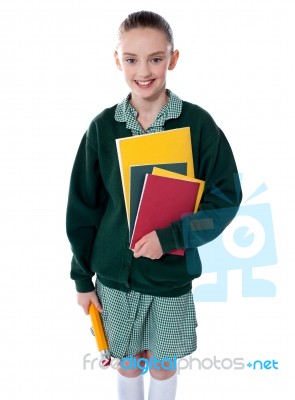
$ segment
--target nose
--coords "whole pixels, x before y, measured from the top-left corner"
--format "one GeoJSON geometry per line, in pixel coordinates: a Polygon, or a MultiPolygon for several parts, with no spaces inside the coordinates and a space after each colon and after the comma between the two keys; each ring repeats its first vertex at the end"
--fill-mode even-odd
{"type": "Polygon", "coordinates": [[[147,62],[142,62],[139,67],[138,74],[138,75],[140,78],[145,79],[151,76],[151,72],[149,66],[147,62]]]}

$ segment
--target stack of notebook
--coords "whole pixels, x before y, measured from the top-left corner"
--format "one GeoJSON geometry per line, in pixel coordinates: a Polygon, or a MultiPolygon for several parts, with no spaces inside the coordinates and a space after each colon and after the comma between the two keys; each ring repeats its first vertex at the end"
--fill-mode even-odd
{"type": "MultiPolygon", "coordinates": [[[[156,229],[166,228],[173,222],[179,220],[185,214],[197,211],[204,188],[204,181],[195,178],[191,143],[190,128],[182,128],[119,139],[116,140],[126,211],[130,235],[130,248],[133,249],[135,244],[146,234],[156,229]]],[[[170,253],[182,256],[185,251],[177,249],[170,253]]]]}

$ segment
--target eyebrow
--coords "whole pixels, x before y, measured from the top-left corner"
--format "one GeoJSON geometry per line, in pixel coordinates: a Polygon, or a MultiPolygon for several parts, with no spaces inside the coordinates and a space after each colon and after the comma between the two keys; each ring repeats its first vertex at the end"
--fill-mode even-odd
{"type": "MultiPolygon", "coordinates": [[[[167,53],[163,51],[157,51],[159,52],[154,52],[151,54],[147,56],[150,57],[156,55],[164,55],[167,53]]],[[[137,54],[126,52],[125,52],[121,55],[126,56],[137,56],[137,54]]]]}

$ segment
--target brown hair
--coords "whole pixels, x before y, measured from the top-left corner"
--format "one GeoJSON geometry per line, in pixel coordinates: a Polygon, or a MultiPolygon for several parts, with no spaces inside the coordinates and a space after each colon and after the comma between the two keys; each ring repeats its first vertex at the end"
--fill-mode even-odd
{"type": "Polygon", "coordinates": [[[124,33],[136,28],[150,28],[157,29],[163,32],[166,36],[168,41],[171,45],[173,51],[174,44],[173,33],[171,28],[168,23],[163,17],[156,13],[148,11],[139,11],[128,15],[128,16],[121,24],[118,31],[118,36],[119,40],[124,33]]]}

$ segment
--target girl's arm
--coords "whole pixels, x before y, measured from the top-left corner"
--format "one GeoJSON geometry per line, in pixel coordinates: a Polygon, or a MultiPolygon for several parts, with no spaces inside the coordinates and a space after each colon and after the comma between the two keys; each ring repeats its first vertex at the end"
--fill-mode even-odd
{"type": "Polygon", "coordinates": [[[204,193],[199,208],[197,212],[186,216],[181,220],[173,223],[165,229],[157,229],[156,231],[164,253],[166,253],[174,249],[184,248],[193,250],[198,247],[216,238],[226,227],[231,222],[238,210],[242,197],[242,193],[235,160],[230,146],[223,132],[211,120],[208,124],[203,126],[203,137],[212,138],[203,147],[198,149],[200,155],[195,159],[199,159],[197,177],[205,181],[205,186],[204,193]],[[216,131],[214,136],[210,135],[212,130],[216,131]]]}
{"type": "Polygon", "coordinates": [[[94,290],[94,286],[91,278],[95,275],[90,268],[90,261],[93,245],[96,235],[97,229],[105,209],[107,195],[101,177],[96,148],[88,139],[88,135],[91,129],[95,129],[92,124],[87,132],[83,137],[77,153],[72,172],[70,184],[67,209],[66,224],[67,234],[70,242],[73,255],[71,267],[71,278],[76,282],[76,288],[78,292],[90,292],[94,290]]]}

